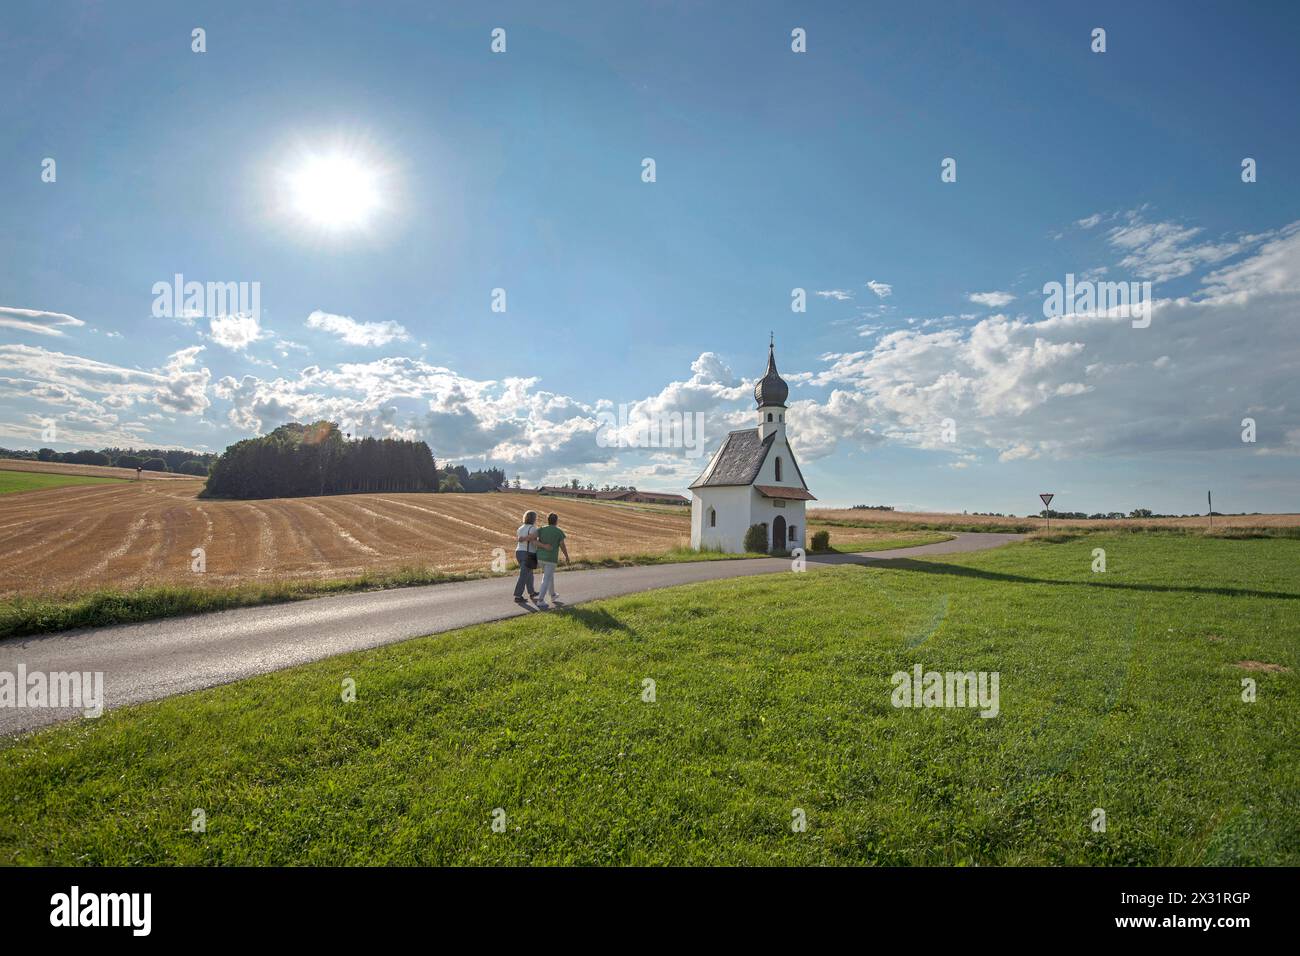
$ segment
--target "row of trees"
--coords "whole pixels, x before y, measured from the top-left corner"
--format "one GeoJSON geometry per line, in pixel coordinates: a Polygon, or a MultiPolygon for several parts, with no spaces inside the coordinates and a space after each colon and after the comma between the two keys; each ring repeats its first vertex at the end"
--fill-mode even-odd
{"type": "MultiPolygon", "coordinates": [[[[1048,518],[1110,520],[1157,518],[1195,517],[1202,517],[1202,514],[1166,514],[1154,513],[1151,509],[1137,508],[1126,514],[1122,512],[1098,513],[1089,514],[1082,512],[1062,512],[1054,510],[1041,510],[1038,516],[1048,518]]],[[[1220,512],[1213,512],[1213,516],[1220,516],[1220,512]]]]}
{"type": "Polygon", "coordinates": [[[445,492],[463,492],[480,493],[496,491],[506,485],[507,479],[504,471],[499,468],[491,468],[471,472],[463,465],[453,465],[444,467],[438,490],[445,492]]]}
{"type": "MultiPolygon", "coordinates": [[[[318,422],[308,425],[289,423],[264,436],[235,443],[220,456],[183,450],[114,448],[61,452],[46,447],[37,451],[0,448],[0,458],[84,464],[210,476],[204,496],[246,498],[390,491],[451,492],[483,493],[497,491],[509,484],[504,470],[495,467],[471,471],[463,465],[447,465],[440,472],[426,443],[399,440],[367,438],[353,441],[341,434],[335,422],[318,422]]],[[[517,475],[513,487],[522,487],[517,475]]]]}
{"type": "Polygon", "coordinates": [[[180,449],[142,449],[111,447],[103,449],[103,453],[110,457],[116,467],[139,467],[131,462],[137,459],[145,470],[167,471],[195,475],[206,475],[210,466],[218,456],[213,453],[201,453],[180,449]],[[158,461],[163,462],[164,467],[156,467],[158,461]],[[154,467],[149,466],[152,461],[154,467]]]}
{"type": "Polygon", "coordinates": [[[369,492],[434,492],[438,486],[436,465],[427,443],[387,438],[347,440],[334,422],[321,421],[306,425],[291,422],[262,437],[240,441],[227,448],[213,466],[202,497],[254,498],[307,496],[369,492]]]}
{"type": "MultiPolygon", "coordinates": [[[[636,486],[624,485],[616,485],[606,484],[598,488],[593,482],[588,481],[585,485],[577,478],[571,478],[568,483],[558,487],[565,487],[575,490],[600,491],[604,492],[613,491],[637,491],[636,486]]],[[[516,486],[518,486],[518,479],[516,479],[516,486]]]]}
{"type": "Polygon", "coordinates": [[[34,452],[29,450],[15,450],[0,448],[0,458],[4,458],[85,465],[113,466],[132,469],[141,468],[148,471],[171,472],[201,476],[207,475],[210,463],[216,459],[216,455],[185,450],[145,449],[141,450],[112,447],[96,451],[87,449],[61,453],[47,447],[34,452]]]}
{"type": "Polygon", "coordinates": [[[1135,509],[1129,516],[1121,512],[1099,513],[1090,514],[1083,512],[1065,512],[1048,509],[1043,509],[1038,513],[1040,517],[1049,518],[1072,519],[1115,520],[1127,518],[1140,518],[1151,517],[1152,513],[1146,509],[1135,509]]]}

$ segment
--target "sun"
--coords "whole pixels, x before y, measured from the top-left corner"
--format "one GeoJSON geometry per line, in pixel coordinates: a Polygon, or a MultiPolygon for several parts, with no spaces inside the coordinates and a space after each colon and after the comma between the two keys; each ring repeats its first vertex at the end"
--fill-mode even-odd
{"type": "Polygon", "coordinates": [[[381,204],[376,172],[358,157],[337,152],[305,157],[298,166],[289,172],[288,178],[291,202],[294,211],[310,224],[328,230],[347,230],[365,226],[381,204]]]}
{"type": "Polygon", "coordinates": [[[340,128],[332,130],[298,130],[287,135],[260,169],[261,210],[269,224],[300,242],[327,248],[342,248],[359,242],[380,242],[401,227],[407,205],[404,166],[390,143],[367,130],[340,128]]]}

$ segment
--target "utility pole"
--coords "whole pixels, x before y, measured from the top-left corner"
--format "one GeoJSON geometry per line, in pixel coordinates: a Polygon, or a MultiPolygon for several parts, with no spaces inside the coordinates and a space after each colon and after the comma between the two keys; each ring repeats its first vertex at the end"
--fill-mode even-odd
{"type": "Polygon", "coordinates": [[[1207,491],[1208,516],[1209,520],[1209,529],[1212,530],[1213,526],[1213,516],[1212,495],[1212,491],[1207,491]]]}

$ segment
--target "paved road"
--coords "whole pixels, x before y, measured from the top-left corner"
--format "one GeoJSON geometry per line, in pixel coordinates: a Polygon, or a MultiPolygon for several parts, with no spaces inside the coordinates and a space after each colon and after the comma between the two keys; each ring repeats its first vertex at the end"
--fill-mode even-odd
{"type": "MultiPolygon", "coordinates": [[[[371,648],[420,636],[540,611],[522,608],[512,601],[513,576],[317,598],[306,601],[0,641],[0,672],[16,674],[21,663],[28,673],[103,672],[105,707],[112,708],[201,689],[351,651],[371,648]]],[[[700,562],[564,572],[556,577],[562,600],[571,604],[695,582],[791,571],[788,558],[700,562]]],[[[809,571],[834,565],[982,550],[1020,539],[1015,534],[963,533],[942,543],[855,555],[817,555],[807,558],[809,571]]],[[[80,715],[75,709],[0,707],[0,734],[11,735],[80,715]]]]}

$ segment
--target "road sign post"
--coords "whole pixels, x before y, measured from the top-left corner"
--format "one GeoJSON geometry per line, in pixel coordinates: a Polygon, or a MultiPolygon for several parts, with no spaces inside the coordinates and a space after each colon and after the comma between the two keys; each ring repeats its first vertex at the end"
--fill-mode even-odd
{"type": "Polygon", "coordinates": [[[1046,526],[1050,531],[1050,505],[1051,501],[1054,497],[1054,493],[1040,493],[1039,496],[1043,503],[1046,511],[1046,526]]]}

